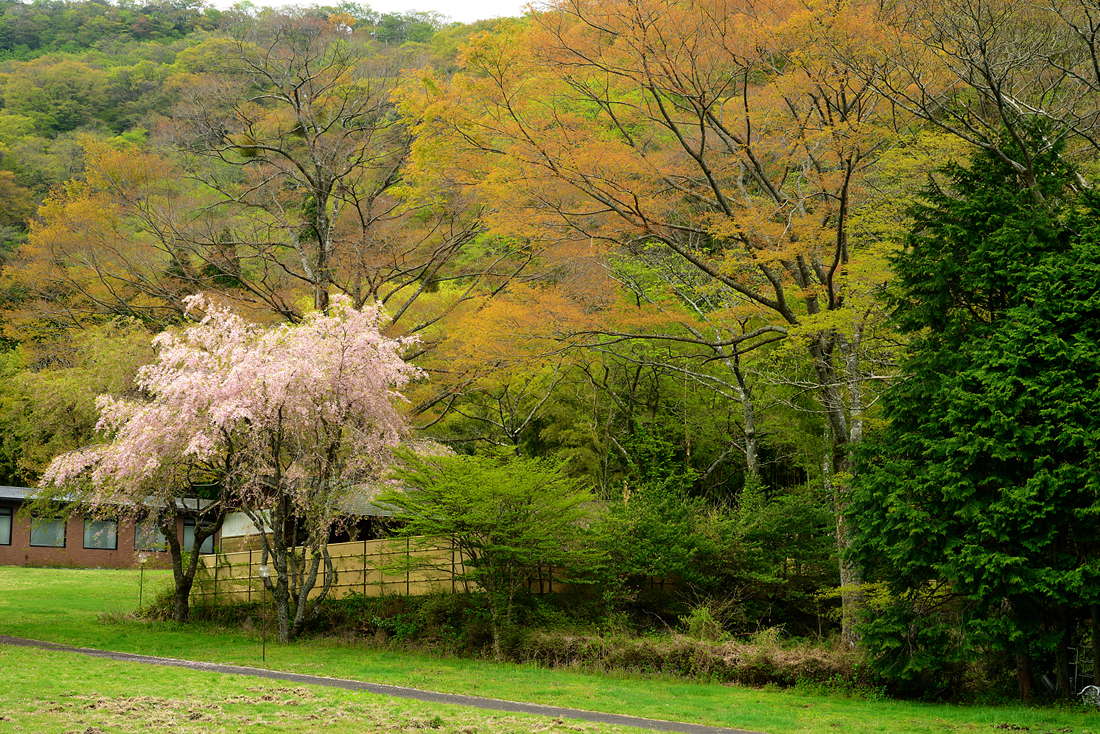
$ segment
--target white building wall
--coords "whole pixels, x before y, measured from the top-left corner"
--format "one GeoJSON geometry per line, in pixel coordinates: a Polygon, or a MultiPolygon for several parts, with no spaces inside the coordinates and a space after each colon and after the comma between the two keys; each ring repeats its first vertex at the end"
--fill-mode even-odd
{"type": "MultiPolygon", "coordinates": [[[[222,538],[231,538],[258,535],[259,531],[245,513],[241,512],[234,512],[227,515],[222,528],[221,534],[222,538]]],[[[264,510],[261,514],[265,523],[269,525],[269,511],[264,510]]]]}

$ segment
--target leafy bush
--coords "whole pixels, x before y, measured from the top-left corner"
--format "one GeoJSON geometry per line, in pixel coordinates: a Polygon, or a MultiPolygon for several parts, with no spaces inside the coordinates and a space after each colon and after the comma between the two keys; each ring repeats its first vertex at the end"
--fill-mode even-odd
{"type": "Polygon", "coordinates": [[[166,621],[173,618],[174,606],[174,587],[170,584],[162,587],[158,592],[150,594],[151,600],[136,611],[136,616],[153,621],[166,621]]]}
{"type": "Polygon", "coordinates": [[[709,605],[699,605],[692,609],[688,616],[682,620],[686,636],[696,640],[711,641],[718,641],[724,633],[722,623],[714,614],[709,605]]]}
{"type": "Polygon", "coordinates": [[[836,585],[837,567],[831,533],[833,519],[827,505],[811,490],[769,496],[758,483],[747,484],[736,507],[715,506],[662,482],[638,487],[621,501],[611,501],[598,531],[606,551],[606,561],[590,573],[607,601],[602,615],[611,620],[616,612],[651,614],[667,619],[679,618],[684,629],[694,637],[705,627],[704,639],[717,639],[721,632],[747,632],[760,625],[781,626],[799,635],[821,631],[819,591],[836,585]],[[674,595],[647,594],[656,579],[676,588],[674,595]],[[704,624],[697,607],[702,603],[718,626],[704,624]]]}
{"type": "Polygon", "coordinates": [[[372,597],[356,594],[326,602],[321,615],[321,628],[328,634],[342,634],[384,642],[427,644],[440,647],[446,651],[477,655],[492,642],[492,633],[487,609],[481,597],[469,594],[436,594],[420,597],[410,597],[393,595],[372,597]]]}
{"type": "MultiPolygon", "coordinates": [[[[401,463],[392,472],[402,487],[381,492],[374,502],[391,508],[402,525],[395,532],[411,539],[414,545],[435,542],[424,539],[447,538],[463,559],[460,573],[452,570],[456,581],[475,583],[489,612],[496,658],[504,657],[503,637],[516,629],[515,599],[525,591],[531,575],[545,567],[576,568],[597,562],[602,553],[589,542],[587,528],[593,511],[592,494],[581,482],[566,476],[564,463],[522,457],[510,452],[497,452],[488,456],[423,456],[408,451],[398,453],[401,463]]],[[[409,556],[405,570],[417,568],[426,562],[421,557],[409,556]]]]}

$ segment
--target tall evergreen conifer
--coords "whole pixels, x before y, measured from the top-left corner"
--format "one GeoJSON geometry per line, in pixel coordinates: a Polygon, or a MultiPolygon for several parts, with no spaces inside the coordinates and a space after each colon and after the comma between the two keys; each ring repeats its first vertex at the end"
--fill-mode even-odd
{"type": "Polygon", "coordinates": [[[851,511],[858,531],[853,553],[890,582],[893,602],[867,625],[866,638],[884,669],[901,679],[918,679],[948,663],[993,651],[1014,661],[1021,696],[1030,696],[1032,676],[1054,670],[1059,694],[1069,695],[1068,649],[1074,628],[1100,600],[1100,482],[1096,449],[1100,442],[1100,201],[1094,192],[1077,190],[1075,175],[1053,144],[1043,156],[1038,191],[1029,189],[1009,166],[989,153],[977,152],[968,166],[950,164],[941,169],[945,184],[929,183],[904,250],[895,259],[897,286],[890,298],[898,328],[910,337],[903,377],[883,397],[888,426],[869,442],[851,511]]]}

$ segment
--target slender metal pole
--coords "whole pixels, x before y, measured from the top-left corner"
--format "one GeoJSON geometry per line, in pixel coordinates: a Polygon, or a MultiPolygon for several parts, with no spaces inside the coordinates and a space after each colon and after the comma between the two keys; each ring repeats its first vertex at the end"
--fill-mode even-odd
{"type": "Polygon", "coordinates": [[[144,567],[148,560],[148,555],[144,553],[140,553],[137,559],[139,563],[140,570],[139,579],[139,604],[138,611],[140,611],[143,605],[143,587],[144,567]]]}
{"type": "Polygon", "coordinates": [[[266,564],[262,564],[257,571],[262,583],[261,591],[262,595],[262,618],[263,616],[262,626],[263,630],[262,634],[263,638],[262,659],[266,663],[266,619],[267,613],[266,590],[267,581],[271,574],[271,569],[266,564]]]}

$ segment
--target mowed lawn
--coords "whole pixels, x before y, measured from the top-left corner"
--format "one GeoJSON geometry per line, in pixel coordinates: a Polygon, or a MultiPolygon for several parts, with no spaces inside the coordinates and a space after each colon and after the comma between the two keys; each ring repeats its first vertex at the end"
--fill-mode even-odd
{"type": "MultiPolygon", "coordinates": [[[[489,697],[782,734],[790,732],[992,732],[1002,730],[1080,734],[1100,733],[1100,712],[1070,709],[1010,707],[967,707],[913,703],[684,682],[676,679],[598,675],[377,650],[336,639],[309,639],[283,646],[268,642],[266,663],[261,662],[260,631],[143,622],[126,616],[138,605],[138,571],[0,568],[0,633],[92,648],[250,666],[489,697]]],[[[595,732],[638,731],[567,720],[497,714],[452,706],[423,704],[316,686],[293,686],[252,678],[106,661],[74,654],[0,646],[0,732],[82,732],[95,727],[107,732],[331,731],[379,732],[421,729],[488,734],[562,729],[595,732]]],[[[145,595],[170,583],[170,573],[145,572],[145,595]]]]}

